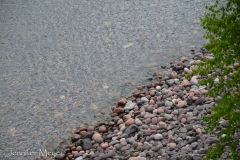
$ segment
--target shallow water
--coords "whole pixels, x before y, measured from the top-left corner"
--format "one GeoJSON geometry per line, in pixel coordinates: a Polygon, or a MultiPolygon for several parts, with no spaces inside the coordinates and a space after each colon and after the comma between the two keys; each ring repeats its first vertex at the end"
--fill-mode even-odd
{"type": "MultiPolygon", "coordinates": [[[[0,144],[2,153],[9,153],[9,147],[14,151],[38,150],[47,148],[50,150],[56,146],[58,141],[69,133],[76,126],[84,123],[93,124],[97,121],[104,121],[109,115],[110,109],[121,96],[129,95],[137,85],[144,85],[148,77],[160,70],[160,66],[177,57],[189,54],[191,49],[199,49],[205,41],[202,37],[203,31],[201,27],[199,18],[203,15],[204,5],[214,1],[206,0],[184,0],[180,1],[170,0],[125,0],[121,1],[103,0],[75,0],[69,1],[65,0],[21,1],[1,0],[0,5],[0,44],[1,50],[0,67],[0,89],[1,139],[0,144]]],[[[20,158],[27,159],[31,156],[11,156],[12,159],[20,158]]]]}

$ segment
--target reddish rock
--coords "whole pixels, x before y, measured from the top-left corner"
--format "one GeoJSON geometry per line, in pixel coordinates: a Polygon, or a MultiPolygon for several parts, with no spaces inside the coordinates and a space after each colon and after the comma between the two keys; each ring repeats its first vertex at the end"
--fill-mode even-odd
{"type": "Polygon", "coordinates": [[[154,105],[155,104],[154,100],[151,99],[149,102],[150,105],[154,105]]]}
{"type": "Polygon", "coordinates": [[[127,99],[126,98],[122,98],[122,99],[118,101],[118,106],[125,106],[126,102],[127,104],[127,99]]]}
{"type": "Polygon", "coordinates": [[[152,95],[146,95],[145,97],[150,100],[151,96],[152,95]]]}
{"type": "Polygon", "coordinates": [[[190,87],[191,85],[191,83],[187,80],[183,80],[181,84],[183,87],[190,87]]]}
{"type": "Polygon", "coordinates": [[[120,114],[124,112],[124,108],[119,107],[115,109],[114,112],[115,113],[120,114]]]}
{"type": "Polygon", "coordinates": [[[105,149],[109,146],[107,142],[103,143],[102,142],[101,146],[104,150],[105,149]]]}
{"type": "Polygon", "coordinates": [[[125,125],[129,126],[135,122],[134,119],[131,118],[129,119],[125,122],[125,125]]]}

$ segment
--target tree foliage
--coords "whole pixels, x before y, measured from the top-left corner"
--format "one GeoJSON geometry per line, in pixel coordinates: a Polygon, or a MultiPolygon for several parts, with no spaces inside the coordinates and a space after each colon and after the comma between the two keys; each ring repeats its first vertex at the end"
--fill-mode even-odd
{"type": "Polygon", "coordinates": [[[217,105],[213,107],[211,115],[207,115],[203,118],[208,124],[207,130],[211,133],[213,133],[215,128],[220,125],[219,120],[223,118],[228,121],[223,129],[217,135],[220,141],[214,147],[210,148],[205,159],[213,159],[220,158],[227,145],[230,150],[230,157],[233,159],[240,159],[239,151],[240,139],[240,68],[239,64],[240,58],[240,0],[229,0],[220,5],[219,0],[217,0],[215,5],[205,7],[207,11],[201,20],[201,24],[206,31],[205,36],[209,41],[204,47],[210,51],[214,55],[214,59],[204,59],[202,63],[198,64],[200,69],[194,71],[193,74],[208,75],[206,74],[212,73],[210,77],[202,80],[201,84],[210,86],[211,88],[208,93],[209,96],[217,98],[218,96],[217,105]],[[214,72],[218,69],[220,73],[214,72]]]}

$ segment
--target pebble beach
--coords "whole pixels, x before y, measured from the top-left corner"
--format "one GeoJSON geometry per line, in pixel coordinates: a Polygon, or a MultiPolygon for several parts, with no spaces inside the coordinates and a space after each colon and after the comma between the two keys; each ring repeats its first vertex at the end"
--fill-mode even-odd
{"type": "MultiPolygon", "coordinates": [[[[192,49],[191,58],[185,57],[181,57],[179,61],[173,61],[161,67],[166,69],[164,74],[160,73],[156,74],[149,85],[143,86],[137,86],[136,91],[132,96],[122,98],[117,102],[116,106],[112,107],[111,121],[107,123],[101,123],[96,126],[87,126],[81,125],[76,127],[71,135],[72,144],[64,146],[66,148],[65,153],[60,154],[55,158],[67,160],[73,159],[78,160],[87,159],[102,160],[100,159],[113,160],[195,160],[199,160],[204,157],[209,147],[214,146],[219,140],[215,135],[211,135],[204,130],[207,124],[200,117],[210,115],[217,99],[210,98],[206,96],[209,86],[204,86],[198,85],[202,78],[205,78],[210,75],[196,75],[187,80],[184,76],[197,69],[196,64],[200,62],[203,58],[212,59],[214,55],[203,49],[196,54],[192,49]]],[[[220,121],[220,126],[213,131],[217,133],[223,128],[227,121],[223,117],[220,121]]],[[[222,159],[230,159],[227,155],[228,151],[228,146],[222,155],[222,159]]],[[[214,82],[215,84],[219,83],[217,77],[214,82]]]]}

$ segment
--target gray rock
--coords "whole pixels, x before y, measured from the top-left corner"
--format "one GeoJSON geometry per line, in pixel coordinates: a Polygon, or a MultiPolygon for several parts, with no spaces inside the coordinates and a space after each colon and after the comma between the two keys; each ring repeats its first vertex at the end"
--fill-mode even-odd
{"type": "Polygon", "coordinates": [[[121,147],[120,151],[121,149],[121,153],[122,152],[131,148],[132,147],[128,144],[126,145],[122,147],[121,147]]]}
{"type": "Polygon", "coordinates": [[[88,149],[92,148],[92,144],[90,139],[86,138],[88,139],[84,139],[82,140],[83,144],[82,146],[84,150],[88,150],[88,149]]]}
{"type": "Polygon", "coordinates": [[[136,104],[136,103],[129,101],[131,102],[127,102],[124,108],[125,110],[129,110],[133,109],[136,104]]]}
{"type": "Polygon", "coordinates": [[[133,124],[129,126],[125,131],[126,134],[132,134],[138,131],[139,130],[137,125],[133,124]]]}
{"type": "Polygon", "coordinates": [[[80,157],[78,157],[74,160],[83,160],[83,157],[81,155],[80,157]]]}
{"type": "Polygon", "coordinates": [[[149,101],[146,97],[142,97],[141,100],[144,102],[148,102],[149,101]]]}
{"type": "Polygon", "coordinates": [[[174,83],[175,82],[174,79],[170,79],[165,82],[170,86],[172,86],[174,83]]]}
{"type": "Polygon", "coordinates": [[[198,80],[195,78],[191,78],[190,83],[193,85],[197,85],[198,84],[198,80]]]}
{"type": "Polygon", "coordinates": [[[165,101],[165,107],[170,107],[174,104],[173,103],[169,101],[165,101]]]}
{"type": "Polygon", "coordinates": [[[109,145],[109,146],[114,145],[120,142],[118,140],[114,140],[110,142],[109,145]]]}
{"type": "Polygon", "coordinates": [[[164,137],[160,134],[155,134],[154,137],[154,139],[159,140],[163,138],[164,137]]]}
{"type": "Polygon", "coordinates": [[[100,158],[105,159],[113,157],[115,154],[115,152],[111,150],[110,151],[100,157],[100,158]]]}
{"type": "Polygon", "coordinates": [[[165,119],[170,120],[172,119],[172,116],[168,114],[166,114],[164,115],[165,119]]]}

